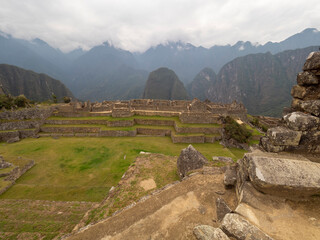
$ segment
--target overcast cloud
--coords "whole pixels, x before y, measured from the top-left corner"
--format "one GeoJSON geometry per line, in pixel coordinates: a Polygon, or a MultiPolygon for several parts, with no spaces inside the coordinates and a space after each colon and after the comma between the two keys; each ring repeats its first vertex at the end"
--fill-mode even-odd
{"type": "Polygon", "coordinates": [[[80,47],[88,49],[105,41],[110,41],[114,46],[133,51],[143,51],[152,46],[169,41],[176,41],[181,40],[199,46],[209,47],[215,45],[233,44],[239,40],[263,43],[267,41],[280,41],[311,26],[320,30],[320,7],[319,0],[237,0],[123,0],[0,0],[0,30],[15,37],[28,39],[39,38],[47,42],[52,46],[67,51],[80,47]]]}

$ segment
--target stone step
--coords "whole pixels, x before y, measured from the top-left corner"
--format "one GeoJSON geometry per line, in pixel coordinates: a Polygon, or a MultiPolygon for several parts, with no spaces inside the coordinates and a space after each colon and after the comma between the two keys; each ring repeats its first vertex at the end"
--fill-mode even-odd
{"type": "Polygon", "coordinates": [[[244,158],[239,161],[239,170],[237,182],[237,186],[238,192],[245,180],[250,180],[253,186],[258,190],[264,193],[284,197],[290,199],[294,199],[308,197],[320,193],[320,164],[303,159],[303,157],[299,155],[284,155],[278,154],[253,152],[245,154],[244,158]]]}

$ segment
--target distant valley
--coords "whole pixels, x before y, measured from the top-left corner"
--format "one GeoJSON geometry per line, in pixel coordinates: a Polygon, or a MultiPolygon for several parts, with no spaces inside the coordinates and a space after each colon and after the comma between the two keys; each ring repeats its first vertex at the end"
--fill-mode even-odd
{"type": "Polygon", "coordinates": [[[44,73],[63,82],[79,100],[100,101],[104,100],[127,99],[139,98],[143,97],[145,86],[150,72],[162,67],[172,69],[188,91],[189,98],[196,97],[221,102],[229,102],[235,99],[243,102],[251,114],[262,114],[274,116],[279,116],[281,107],[289,104],[290,95],[289,91],[295,80],[296,73],[300,71],[307,54],[318,49],[317,47],[307,48],[307,47],[320,45],[320,32],[315,29],[307,29],[278,43],[269,42],[263,45],[259,45],[240,41],[234,45],[214,46],[210,48],[198,47],[182,42],[171,42],[153,47],[142,53],[132,53],[128,51],[116,48],[107,42],[99,46],[94,47],[88,51],[77,49],[69,53],[65,53],[53,48],[40,39],[29,41],[15,38],[0,32],[0,63],[10,64],[40,73],[44,73]],[[276,99],[272,94],[277,95],[276,99]]]}

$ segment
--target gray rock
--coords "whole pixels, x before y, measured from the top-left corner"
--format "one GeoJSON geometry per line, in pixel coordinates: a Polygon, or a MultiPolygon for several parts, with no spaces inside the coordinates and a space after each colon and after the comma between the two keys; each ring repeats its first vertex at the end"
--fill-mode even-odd
{"type": "Polygon", "coordinates": [[[316,70],[320,69],[320,52],[311,52],[307,58],[305,64],[304,63],[303,69],[304,71],[311,70],[316,70]]]}
{"type": "Polygon", "coordinates": [[[308,113],[319,117],[320,115],[320,100],[306,100],[304,101],[300,99],[296,98],[295,98],[292,100],[291,107],[297,111],[300,111],[308,113]]]}
{"type": "Polygon", "coordinates": [[[309,114],[307,114],[300,112],[294,112],[284,116],[283,118],[287,126],[292,130],[301,131],[314,130],[318,129],[320,123],[320,119],[309,114]]]}
{"type": "Polygon", "coordinates": [[[294,98],[297,98],[305,100],[315,100],[320,98],[320,89],[318,85],[306,86],[305,86],[296,85],[292,87],[291,94],[294,98]]]}
{"type": "Polygon", "coordinates": [[[236,184],[237,176],[237,166],[228,166],[228,167],[225,173],[224,178],[224,184],[227,188],[231,188],[232,187],[236,184]]]}
{"type": "Polygon", "coordinates": [[[269,140],[269,138],[265,137],[261,137],[260,140],[260,146],[268,152],[276,152],[274,153],[280,152],[285,150],[285,146],[276,146],[272,144],[269,140]]]}
{"type": "Polygon", "coordinates": [[[177,161],[177,164],[178,172],[181,178],[185,177],[186,175],[189,171],[202,168],[208,161],[206,158],[191,145],[190,144],[187,148],[183,149],[182,150],[179,157],[177,161]]]}
{"type": "Polygon", "coordinates": [[[12,143],[20,141],[20,139],[17,135],[17,137],[11,138],[7,140],[7,143],[12,143]]]}
{"type": "Polygon", "coordinates": [[[297,81],[298,85],[302,86],[303,85],[315,85],[319,83],[319,78],[314,74],[310,72],[304,71],[306,72],[300,72],[297,76],[297,81]]]}
{"type": "Polygon", "coordinates": [[[233,164],[234,162],[232,158],[228,157],[217,156],[213,156],[212,159],[213,161],[217,161],[222,162],[229,164],[233,164]]]}
{"type": "Polygon", "coordinates": [[[0,169],[8,168],[8,167],[12,166],[12,164],[8,162],[5,161],[1,155],[0,158],[0,169]]]}
{"type": "MultiPolygon", "coordinates": [[[[295,199],[307,197],[320,193],[320,164],[309,161],[301,161],[300,156],[289,158],[284,156],[273,154],[266,154],[260,155],[253,153],[247,153],[239,164],[239,169],[247,169],[248,173],[240,173],[248,176],[253,186],[258,190],[265,193],[273,195],[280,196],[291,199],[295,199]]],[[[243,181],[243,178],[238,181],[243,181]]]]}
{"type": "Polygon", "coordinates": [[[300,139],[302,134],[303,133],[299,131],[295,131],[279,126],[281,127],[277,127],[269,129],[268,128],[267,134],[266,134],[269,139],[273,145],[280,146],[295,146],[299,145],[300,139]]]}
{"type": "Polygon", "coordinates": [[[221,229],[212,227],[213,226],[205,225],[197,225],[193,230],[194,236],[195,234],[196,239],[201,240],[230,240],[229,238],[221,229]]]}
{"type": "Polygon", "coordinates": [[[308,100],[306,101],[302,101],[300,106],[302,110],[308,113],[312,114],[316,116],[320,116],[320,100],[308,100]]]}
{"type": "Polygon", "coordinates": [[[233,237],[239,240],[245,240],[248,235],[250,235],[255,237],[250,239],[268,240],[272,240],[272,238],[263,232],[258,228],[250,223],[245,219],[239,215],[232,213],[228,213],[224,218],[221,225],[222,230],[230,237],[233,237]]]}
{"type": "Polygon", "coordinates": [[[230,208],[222,198],[217,198],[216,201],[216,212],[218,221],[222,221],[225,215],[232,212],[232,210],[230,208]]]}

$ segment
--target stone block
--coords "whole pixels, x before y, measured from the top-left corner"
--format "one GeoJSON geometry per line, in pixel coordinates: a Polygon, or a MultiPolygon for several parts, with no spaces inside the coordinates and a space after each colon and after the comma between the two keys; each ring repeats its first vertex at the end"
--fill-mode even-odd
{"type": "Polygon", "coordinates": [[[194,236],[195,234],[196,239],[201,240],[215,240],[213,239],[222,240],[229,240],[229,238],[221,229],[212,227],[213,226],[205,225],[197,225],[193,230],[194,236]]]}
{"type": "Polygon", "coordinates": [[[217,198],[216,201],[216,212],[218,221],[222,221],[225,215],[232,212],[232,210],[230,208],[222,198],[217,198]]]}
{"type": "Polygon", "coordinates": [[[300,104],[300,108],[304,111],[311,114],[316,116],[320,116],[320,100],[308,100],[306,101],[301,101],[300,104]]]}
{"type": "Polygon", "coordinates": [[[315,130],[319,128],[320,120],[318,117],[315,117],[309,114],[307,114],[300,112],[294,112],[284,116],[283,118],[286,124],[291,130],[300,131],[304,131],[315,130]]]}
{"type": "Polygon", "coordinates": [[[270,142],[268,137],[261,137],[260,140],[260,146],[268,152],[272,152],[277,153],[285,150],[285,146],[278,146],[274,145],[270,142]]]}
{"type": "Polygon", "coordinates": [[[277,127],[269,129],[268,128],[267,135],[267,136],[273,145],[278,146],[295,146],[299,145],[300,140],[302,133],[301,131],[295,131],[288,129],[284,127],[277,127]]]}
{"type": "Polygon", "coordinates": [[[221,228],[229,237],[233,237],[237,239],[238,240],[245,240],[248,235],[250,235],[254,237],[253,239],[266,240],[272,240],[272,238],[263,232],[257,227],[253,225],[244,218],[237,214],[232,213],[228,213],[224,218],[222,222],[221,228]]]}
{"type": "Polygon", "coordinates": [[[305,64],[304,63],[303,69],[304,71],[311,70],[316,70],[320,69],[320,52],[311,52],[307,58],[305,64]]]}
{"type": "Polygon", "coordinates": [[[228,167],[225,173],[224,178],[224,185],[228,188],[233,188],[231,187],[235,186],[237,178],[237,166],[228,166],[228,167]]]}
{"type": "Polygon", "coordinates": [[[309,161],[302,161],[298,156],[291,158],[284,156],[273,154],[261,154],[249,153],[244,156],[243,160],[244,164],[247,168],[249,178],[253,186],[258,190],[265,193],[273,195],[280,196],[292,199],[307,197],[320,193],[320,164],[309,161]]]}
{"type": "Polygon", "coordinates": [[[178,172],[181,178],[185,177],[186,175],[189,171],[202,168],[208,161],[206,158],[191,145],[190,144],[187,148],[183,149],[182,150],[179,157],[177,161],[177,164],[178,172]]]}
{"type": "Polygon", "coordinates": [[[305,85],[314,85],[319,84],[319,77],[312,73],[313,72],[304,71],[306,72],[302,72],[298,73],[297,77],[297,81],[298,85],[302,86],[305,85]]]}

